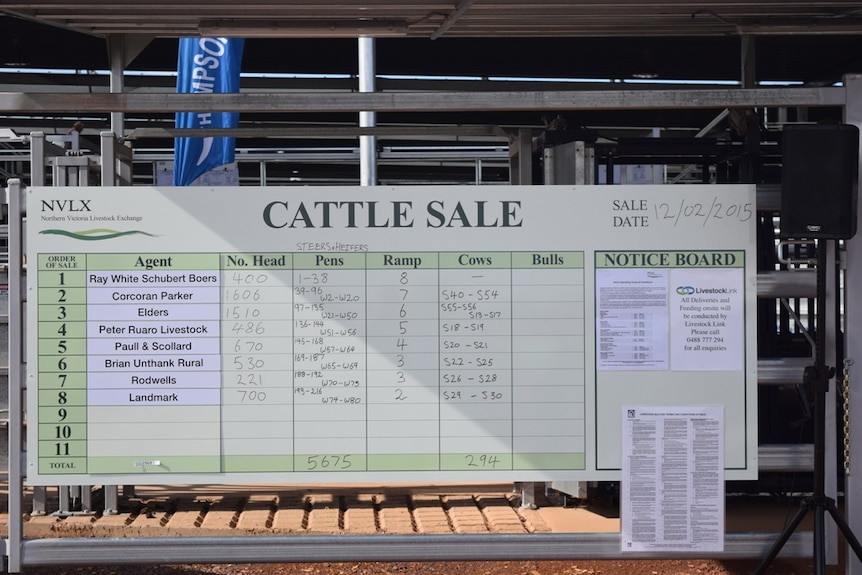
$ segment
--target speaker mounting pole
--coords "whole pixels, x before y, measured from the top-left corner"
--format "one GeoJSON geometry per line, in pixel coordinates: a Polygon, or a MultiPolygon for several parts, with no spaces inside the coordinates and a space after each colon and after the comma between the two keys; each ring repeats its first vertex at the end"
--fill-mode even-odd
{"type": "Polygon", "coordinates": [[[804,369],[803,380],[813,392],[814,458],[814,493],[802,501],[799,511],[781,533],[754,574],[763,574],[809,511],[814,511],[814,532],[813,555],[815,575],[826,575],[825,519],[828,512],[858,559],[862,562],[862,546],[837,508],[835,500],[826,495],[826,406],[829,382],[836,370],[825,363],[826,337],[827,275],[829,242],[838,240],[852,238],[857,230],[857,198],[859,150],[859,129],[852,125],[786,125],[783,142],[781,236],[817,240],[816,278],[817,282],[815,328],[815,364],[804,369]],[[819,195],[812,194],[813,190],[821,190],[819,195]]]}
{"type": "Polygon", "coordinates": [[[816,344],[814,365],[804,368],[803,380],[813,390],[814,400],[813,418],[814,432],[814,488],[812,496],[805,498],[802,502],[799,510],[791,521],[781,533],[760,565],[754,573],[758,575],[762,574],[779,553],[781,549],[809,511],[814,511],[814,534],[813,555],[815,575],[826,575],[825,534],[825,516],[828,512],[858,559],[862,561],[862,546],[837,508],[834,500],[825,494],[825,471],[826,397],[830,378],[835,374],[835,368],[826,365],[825,355],[826,333],[826,270],[828,263],[826,242],[831,240],[819,240],[817,248],[816,344]]]}

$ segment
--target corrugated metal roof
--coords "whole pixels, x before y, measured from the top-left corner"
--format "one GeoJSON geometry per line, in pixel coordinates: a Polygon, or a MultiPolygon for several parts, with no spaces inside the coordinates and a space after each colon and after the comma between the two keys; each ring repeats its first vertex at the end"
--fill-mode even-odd
{"type": "Polygon", "coordinates": [[[144,34],[158,36],[200,35],[203,26],[227,33],[241,26],[257,28],[259,33],[277,36],[316,35],[356,35],[355,29],[371,35],[404,34],[411,37],[462,37],[689,36],[755,34],[857,34],[862,32],[862,8],[857,0],[719,0],[707,1],[685,0],[539,0],[532,2],[517,0],[462,0],[458,2],[391,0],[252,0],[245,2],[230,0],[157,0],[142,2],[135,0],[0,0],[0,10],[53,25],[99,36],[114,34],[144,34]]]}

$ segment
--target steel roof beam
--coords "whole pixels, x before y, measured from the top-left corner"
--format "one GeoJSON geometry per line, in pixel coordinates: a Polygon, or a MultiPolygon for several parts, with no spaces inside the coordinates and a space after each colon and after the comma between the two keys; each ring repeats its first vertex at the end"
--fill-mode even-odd
{"type": "Polygon", "coordinates": [[[349,93],[315,92],[282,94],[274,93],[194,94],[159,93],[20,93],[0,92],[0,113],[46,113],[74,111],[79,113],[124,112],[150,113],[211,111],[271,113],[295,112],[302,113],[375,111],[380,112],[457,112],[520,111],[697,109],[745,107],[802,107],[843,106],[846,102],[844,88],[827,87],[823,88],[621,90],[569,91],[504,91],[474,92],[349,93]]]}

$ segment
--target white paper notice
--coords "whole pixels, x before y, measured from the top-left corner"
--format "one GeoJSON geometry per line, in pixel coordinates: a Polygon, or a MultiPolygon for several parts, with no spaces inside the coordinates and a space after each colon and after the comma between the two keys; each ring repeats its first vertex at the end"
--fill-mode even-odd
{"type": "Polygon", "coordinates": [[[596,269],[598,369],[613,370],[668,370],[668,269],[649,269],[625,268],[621,269],[596,269]]]}
{"type": "Polygon", "coordinates": [[[718,552],[724,549],[725,514],[724,503],[724,459],[723,406],[704,407],[627,407],[623,409],[623,452],[621,494],[621,543],[623,552],[666,551],[718,552]]]}
{"type": "Polygon", "coordinates": [[[676,370],[722,370],[731,371],[742,370],[744,363],[744,270],[740,268],[707,269],[703,268],[679,268],[671,270],[671,369],[676,370]]]}

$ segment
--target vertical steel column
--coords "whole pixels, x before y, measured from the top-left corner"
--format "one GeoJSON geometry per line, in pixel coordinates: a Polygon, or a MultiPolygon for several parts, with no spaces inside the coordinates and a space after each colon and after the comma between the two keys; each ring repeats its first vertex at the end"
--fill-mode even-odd
{"type": "Polygon", "coordinates": [[[100,132],[101,154],[101,186],[113,186],[117,184],[117,159],[114,147],[115,132],[111,131],[100,132]]]}
{"type": "MultiPolygon", "coordinates": [[[[825,354],[827,365],[832,366],[836,353],[838,342],[836,338],[837,326],[834,312],[837,308],[837,299],[839,295],[839,284],[836,263],[836,251],[837,241],[828,241],[819,243],[818,249],[826,249],[825,294],[825,354]]],[[[833,464],[837,461],[837,428],[836,424],[837,410],[837,381],[834,377],[830,380],[826,395],[824,419],[825,446],[825,461],[831,463],[825,466],[824,475],[824,491],[826,496],[837,501],[837,465],[833,464]]],[[[826,564],[833,565],[838,564],[838,529],[835,521],[826,521],[825,528],[826,543],[824,548],[826,564]]],[[[840,374],[840,367],[836,370],[840,374]]]]}
{"type": "Polygon", "coordinates": [[[72,509],[72,493],[71,491],[74,486],[61,485],[58,489],[58,509],[55,514],[59,516],[65,516],[70,514],[72,509]]]}
{"type": "MultiPolygon", "coordinates": [[[[515,186],[528,186],[533,183],[533,132],[528,128],[523,128],[518,131],[518,139],[509,143],[509,183],[515,186]]],[[[520,492],[522,509],[536,509],[536,484],[531,481],[526,483],[522,482],[515,483],[515,491],[520,492]]]]}
{"type": "MultiPolygon", "coordinates": [[[[114,34],[109,36],[108,41],[108,45],[110,64],[110,93],[122,93],[124,90],[125,47],[124,36],[114,34]]],[[[111,112],[111,131],[118,137],[122,137],[124,130],[124,114],[120,112],[111,112]]]]}
{"type": "Polygon", "coordinates": [[[103,485],[104,499],[104,515],[114,515],[119,512],[118,495],[118,485],[103,485]]]}
{"type": "Polygon", "coordinates": [[[545,185],[560,185],[564,184],[585,185],[595,185],[595,148],[583,141],[573,141],[553,146],[547,146],[543,151],[543,181],[545,185]]]}
{"type": "MultiPolygon", "coordinates": [[[[133,176],[131,166],[131,161],[129,161],[128,174],[123,173],[126,169],[118,156],[115,146],[119,145],[117,141],[117,133],[113,131],[101,131],[100,135],[101,149],[101,186],[114,186],[123,183],[131,186],[133,176]]],[[[119,505],[117,485],[103,485],[104,499],[104,514],[109,515],[118,514],[119,505]]],[[[92,511],[92,492],[91,487],[87,486],[82,497],[82,511],[92,511]]],[[[122,124],[122,115],[120,115],[120,123],[122,124]]],[[[122,125],[119,132],[122,133],[122,125]]]]}
{"type": "Polygon", "coordinates": [[[30,135],[30,159],[31,181],[32,186],[45,186],[45,136],[44,132],[32,132],[30,135]]]}
{"type": "MultiPolygon", "coordinates": [[[[368,37],[359,37],[358,42],[359,80],[359,93],[375,92],[376,69],[375,64],[375,39],[368,37]]],[[[359,137],[360,153],[360,186],[373,186],[377,184],[376,136],[364,135],[359,137]]],[[[376,112],[359,112],[359,127],[376,127],[376,112]]]]}
{"type": "Polygon", "coordinates": [[[32,507],[31,515],[35,516],[44,516],[47,512],[47,488],[44,486],[33,486],[32,507]]]}
{"type": "MultiPolygon", "coordinates": [[[[862,300],[858,297],[847,297],[847,294],[858,294],[862,283],[862,234],[857,233],[856,237],[845,241],[846,249],[846,264],[844,294],[844,313],[846,358],[855,361],[851,368],[851,384],[855,379],[855,385],[851,385],[850,408],[851,467],[845,479],[845,511],[851,530],[858,536],[862,531],[862,454],[859,448],[862,443],[862,386],[860,386],[862,371],[862,300]]],[[[846,99],[844,113],[844,121],[862,129],[862,74],[844,76],[846,99]]],[[[853,552],[848,549],[847,572],[852,575],[862,575],[862,565],[853,552]]],[[[843,366],[836,366],[840,374],[843,370],[843,366]]],[[[862,204],[857,210],[862,216],[862,204]]]]}
{"type": "Polygon", "coordinates": [[[511,185],[532,185],[532,131],[526,127],[518,130],[516,137],[510,139],[509,145],[510,181],[511,185]]]}
{"type": "Polygon", "coordinates": [[[26,386],[26,367],[23,355],[24,321],[23,317],[26,298],[23,262],[23,222],[24,208],[22,204],[23,187],[18,179],[9,180],[9,275],[9,372],[8,385],[9,389],[8,470],[8,518],[7,567],[9,573],[21,572],[21,547],[23,539],[23,488],[24,466],[22,449],[23,441],[24,390],[26,386]]]}

